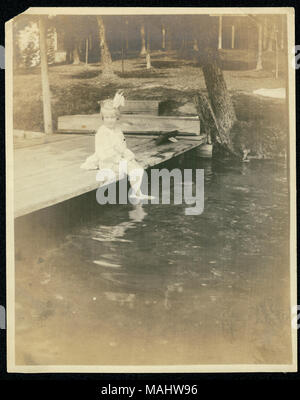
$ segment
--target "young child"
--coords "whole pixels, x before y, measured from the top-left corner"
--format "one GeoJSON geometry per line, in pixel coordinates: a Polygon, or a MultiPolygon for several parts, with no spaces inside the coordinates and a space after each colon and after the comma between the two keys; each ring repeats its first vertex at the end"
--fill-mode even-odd
{"type": "Polygon", "coordinates": [[[152,199],[153,197],[142,194],[140,189],[144,170],[137,162],[135,159],[134,153],[128,149],[126,143],[124,135],[117,123],[120,115],[119,108],[124,105],[124,97],[122,91],[118,91],[113,100],[106,100],[102,102],[100,114],[103,120],[103,124],[99,128],[95,136],[95,153],[86,159],[86,160],[81,166],[82,169],[110,169],[117,173],[121,161],[127,161],[127,171],[129,178],[130,184],[133,190],[133,193],[131,197],[135,197],[138,199],[152,199]]]}

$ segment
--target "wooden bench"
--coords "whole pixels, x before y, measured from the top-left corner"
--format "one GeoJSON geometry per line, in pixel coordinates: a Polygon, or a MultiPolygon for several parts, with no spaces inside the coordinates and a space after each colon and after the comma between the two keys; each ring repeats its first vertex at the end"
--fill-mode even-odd
{"type": "MultiPolygon", "coordinates": [[[[126,134],[137,135],[158,135],[162,133],[173,131],[177,131],[179,136],[200,136],[200,122],[197,116],[158,116],[159,106],[159,102],[154,100],[127,100],[124,107],[121,108],[121,114],[120,123],[122,131],[126,134]]],[[[58,132],[67,133],[95,133],[102,123],[99,112],[98,114],[78,115],[67,115],[58,117],[58,121],[57,128],[58,132]]]]}
{"type": "MultiPolygon", "coordinates": [[[[178,135],[195,136],[200,135],[200,123],[198,117],[187,117],[165,116],[160,116],[136,114],[123,114],[120,119],[120,127],[125,134],[158,135],[163,132],[178,131],[178,135]]],[[[72,115],[62,116],[58,118],[58,131],[66,133],[92,133],[96,131],[103,122],[99,114],[81,115],[72,115]]]]}

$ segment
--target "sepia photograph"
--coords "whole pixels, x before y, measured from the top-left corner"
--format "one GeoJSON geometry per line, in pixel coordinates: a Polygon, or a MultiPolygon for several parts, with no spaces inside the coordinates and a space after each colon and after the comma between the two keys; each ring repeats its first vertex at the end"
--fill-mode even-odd
{"type": "Polygon", "coordinates": [[[6,23],[6,189],[7,259],[7,372],[297,372],[296,225],[296,148],[295,115],[294,8],[48,8],[31,8],[6,23]]]}

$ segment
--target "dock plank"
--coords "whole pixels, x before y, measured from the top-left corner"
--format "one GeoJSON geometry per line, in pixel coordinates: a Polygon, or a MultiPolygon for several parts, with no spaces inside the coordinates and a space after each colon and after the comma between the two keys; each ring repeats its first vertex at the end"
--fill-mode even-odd
{"type": "MultiPolygon", "coordinates": [[[[80,169],[80,165],[94,150],[94,137],[90,135],[66,135],[68,140],[53,140],[49,143],[14,149],[14,204],[15,218],[75,197],[98,188],[99,184],[96,180],[96,170],[87,171],[80,169]]],[[[139,137],[127,137],[127,145],[136,155],[137,160],[146,168],[151,167],[193,148],[206,141],[204,136],[202,141],[182,140],[175,143],[170,143],[160,146],[155,146],[153,138],[139,137]]]]}

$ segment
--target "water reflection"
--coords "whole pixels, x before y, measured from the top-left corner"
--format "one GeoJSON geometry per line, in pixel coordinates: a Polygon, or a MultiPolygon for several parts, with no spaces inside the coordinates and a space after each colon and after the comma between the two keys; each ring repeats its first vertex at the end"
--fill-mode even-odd
{"type": "MultiPolygon", "coordinates": [[[[247,164],[217,165],[208,160],[200,160],[195,153],[167,164],[169,168],[205,168],[205,205],[203,215],[186,216],[184,212],[186,205],[143,205],[101,206],[91,211],[86,199],[80,203],[80,222],[60,233],[63,239],[51,247],[42,248],[38,234],[32,231],[30,237],[31,257],[24,257],[23,248],[27,248],[29,235],[20,235],[17,246],[19,256],[16,261],[16,292],[18,308],[16,315],[17,359],[19,363],[77,364],[123,364],[278,363],[289,362],[291,354],[289,338],[288,201],[287,172],[284,163],[252,162],[247,164]]],[[[67,206],[78,210],[75,199],[67,206]]],[[[69,214],[74,218],[77,214],[70,209],[69,214]]],[[[51,229],[46,232],[51,237],[51,229]]]]}
{"type": "MultiPolygon", "coordinates": [[[[92,236],[92,240],[95,240],[101,242],[118,242],[129,243],[133,241],[124,239],[123,238],[127,230],[135,228],[136,224],[142,222],[147,214],[144,210],[142,204],[136,204],[138,205],[133,205],[133,209],[129,211],[129,221],[126,221],[113,226],[109,226],[101,225],[96,229],[92,232],[96,236],[92,236]]],[[[112,260],[116,259],[116,254],[111,253],[103,255],[101,260],[93,260],[94,263],[100,266],[113,268],[117,268],[121,267],[121,264],[118,264],[107,261],[107,259],[112,260]]]]}

